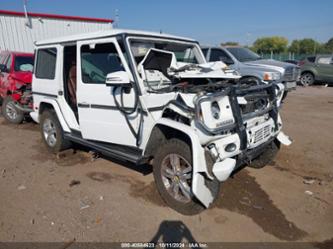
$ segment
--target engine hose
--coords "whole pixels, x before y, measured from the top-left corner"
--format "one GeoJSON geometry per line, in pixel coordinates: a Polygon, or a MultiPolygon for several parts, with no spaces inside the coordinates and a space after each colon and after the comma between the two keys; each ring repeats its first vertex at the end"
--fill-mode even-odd
{"type": "Polygon", "coordinates": [[[125,108],[123,98],[125,88],[122,87],[120,93],[121,103],[119,103],[116,97],[116,91],[119,87],[114,87],[112,91],[115,103],[120,112],[124,115],[126,122],[129,127],[131,132],[134,136],[136,139],[136,146],[139,146],[141,143],[141,134],[143,122],[143,112],[140,101],[139,102],[138,91],[137,93],[135,86],[134,89],[135,98],[134,103],[134,107],[129,110],[125,110],[129,108],[125,108]],[[133,114],[136,110],[140,110],[139,111],[140,118],[138,131],[136,132],[129,119],[129,115],[133,114]]]}

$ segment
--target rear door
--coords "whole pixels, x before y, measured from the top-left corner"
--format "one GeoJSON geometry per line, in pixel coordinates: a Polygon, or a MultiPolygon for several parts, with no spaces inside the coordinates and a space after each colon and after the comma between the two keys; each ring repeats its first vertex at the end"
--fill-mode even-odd
{"type": "Polygon", "coordinates": [[[318,74],[320,78],[321,79],[325,81],[331,81],[333,78],[333,64],[331,64],[332,58],[331,56],[320,56],[317,58],[317,62],[316,65],[318,74]]]}
{"type": "Polygon", "coordinates": [[[136,139],[131,131],[137,130],[139,121],[137,112],[130,115],[128,121],[122,112],[116,107],[115,97],[120,104],[122,94],[123,100],[123,107],[128,111],[134,107],[135,97],[133,89],[126,93],[121,94],[120,88],[105,85],[106,74],[118,71],[126,71],[133,82],[133,78],[127,65],[126,60],[115,38],[102,39],[77,42],[77,95],[79,123],[82,136],[86,139],[106,142],[131,146],[136,146],[136,139]]]}

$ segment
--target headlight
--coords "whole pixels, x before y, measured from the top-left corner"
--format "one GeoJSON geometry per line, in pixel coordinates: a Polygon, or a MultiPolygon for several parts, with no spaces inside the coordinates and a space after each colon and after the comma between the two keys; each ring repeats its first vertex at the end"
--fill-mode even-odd
{"type": "Polygon", "coordinates": [[[211,111],[212,115],[215,119],[219,119],[220,117],[220,109],[219,105],[215,100],[213,103],[212,101],[211,107],[211,111]]]}
{"type": "Polygon", "coordinates": [[[273,81],[281,79],[281,74],[277,72],[265,72],[264,75],[263,79],[266,81],[273,81]]]}

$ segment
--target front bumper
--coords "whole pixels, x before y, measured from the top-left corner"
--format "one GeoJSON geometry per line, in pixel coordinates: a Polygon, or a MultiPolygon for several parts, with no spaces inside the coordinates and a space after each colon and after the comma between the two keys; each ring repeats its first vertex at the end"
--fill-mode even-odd
{"type": "MultiPolygon", "coordinates": [[[[281,122],[278,111],[279,99],[276,90],[277,85],[272,83],[267,85],[253,86],[244,88],[236,86],[231,87],[219,95],[228,96],[229,102],[228,108],[231,108],[234,121],[233,125],[214,130],[209,129],[201,123],[197,114],[196,121],[197,129],[205,130],[206,134],[210,134],[212,137],[219,136],[216,140],[205,141],[198,146],[202,149],[204,143],[206,149],[210,151],[211,155],[215,158],[215,163],[209,168],[204,157],[204,149],[201,155],[194,155],[194,159],[197,163],[193,168],[193,174],[192,189],[193,193],[202,204],[207,207],[211,204],[214,199],[212,191],[205,184],[205,180],[213,180],[215,176],[219,181],[225,181],[240,164],[245,161],[258,156],[266,150],[266,144],[276,139],[281,131],[281,122]],[[259,109],[249,113],[243,112],[239,100],[246,97],[261,98],[261,94],[256,94],[265,91],[270,104],[264,109],[259,109]],[[203,157],[202,160],[195,160],[198,157],[203,157]]],[[[198,104],[201,101],[199,97],[196,105],[196,109],[200,108],[198,104]]],[[[195,112],[200,114],[200,109],[195,112]]]]}
{"type": "Polygon", "coordinates": [[[280,131],[275,129],[274,119],[270,118],[270,119],[260,124],[250,128],[246,128],[246,134],[247,140],[245,148],[241,148],[241,146],[239,134],[236,133],[220,139],[213,141],[208,147],[212,155],[217,159],[215,164],[213,166],[212,171],[215,177],[220,181],[225,181],[236,168],[245,161],[249,162],[250,161],[265,151],[267,145],[276,139],[280,131]]]}
{"type": "Polygon", "coordinates": [[[255,159],[265,152],[274,141],[277,140],[282,144],[289,146],[291,144],[291,140],[281,130],[277,135],[270,137],[266,141],[255,147],[247,149],[237,153],[236,157],[230,158],[226,158],[220,161],[216,162],[213,166],[212,171],[215,177],[220,181],[224,181],[229,178],[233,171],[244,165],[251,163],[255,159]]]}
{"type": "Polygon", "coordinates": [[[286,90],[288,91],[295,90],[297,85],[297,82],[295,81],[291,81],[289,82],[285,82],[283,83],[285,87],[286,90]]]}

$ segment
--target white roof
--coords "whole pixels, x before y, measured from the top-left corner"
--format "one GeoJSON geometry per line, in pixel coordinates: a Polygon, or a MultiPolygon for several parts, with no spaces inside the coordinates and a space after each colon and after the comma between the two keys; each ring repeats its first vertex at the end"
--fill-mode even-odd
{"type": "Polygon", "coordinates": [[[195,41],[195,40],[188,38],[166,34],[154,32],[140,31],[136,30],[116,29],[109,29],[111,30],[106,30],[95,32],[78,34],[69,36],[60,37],[44,40],[34,42],[37,46],[49,44],[61,43],[80,40],[84,40],[91,39],[100,38],[118,35],[119,34],[137,35],[148,36],[152,36],[164,38],[174,39],[178,39],[190,41],[195,41]]]}

